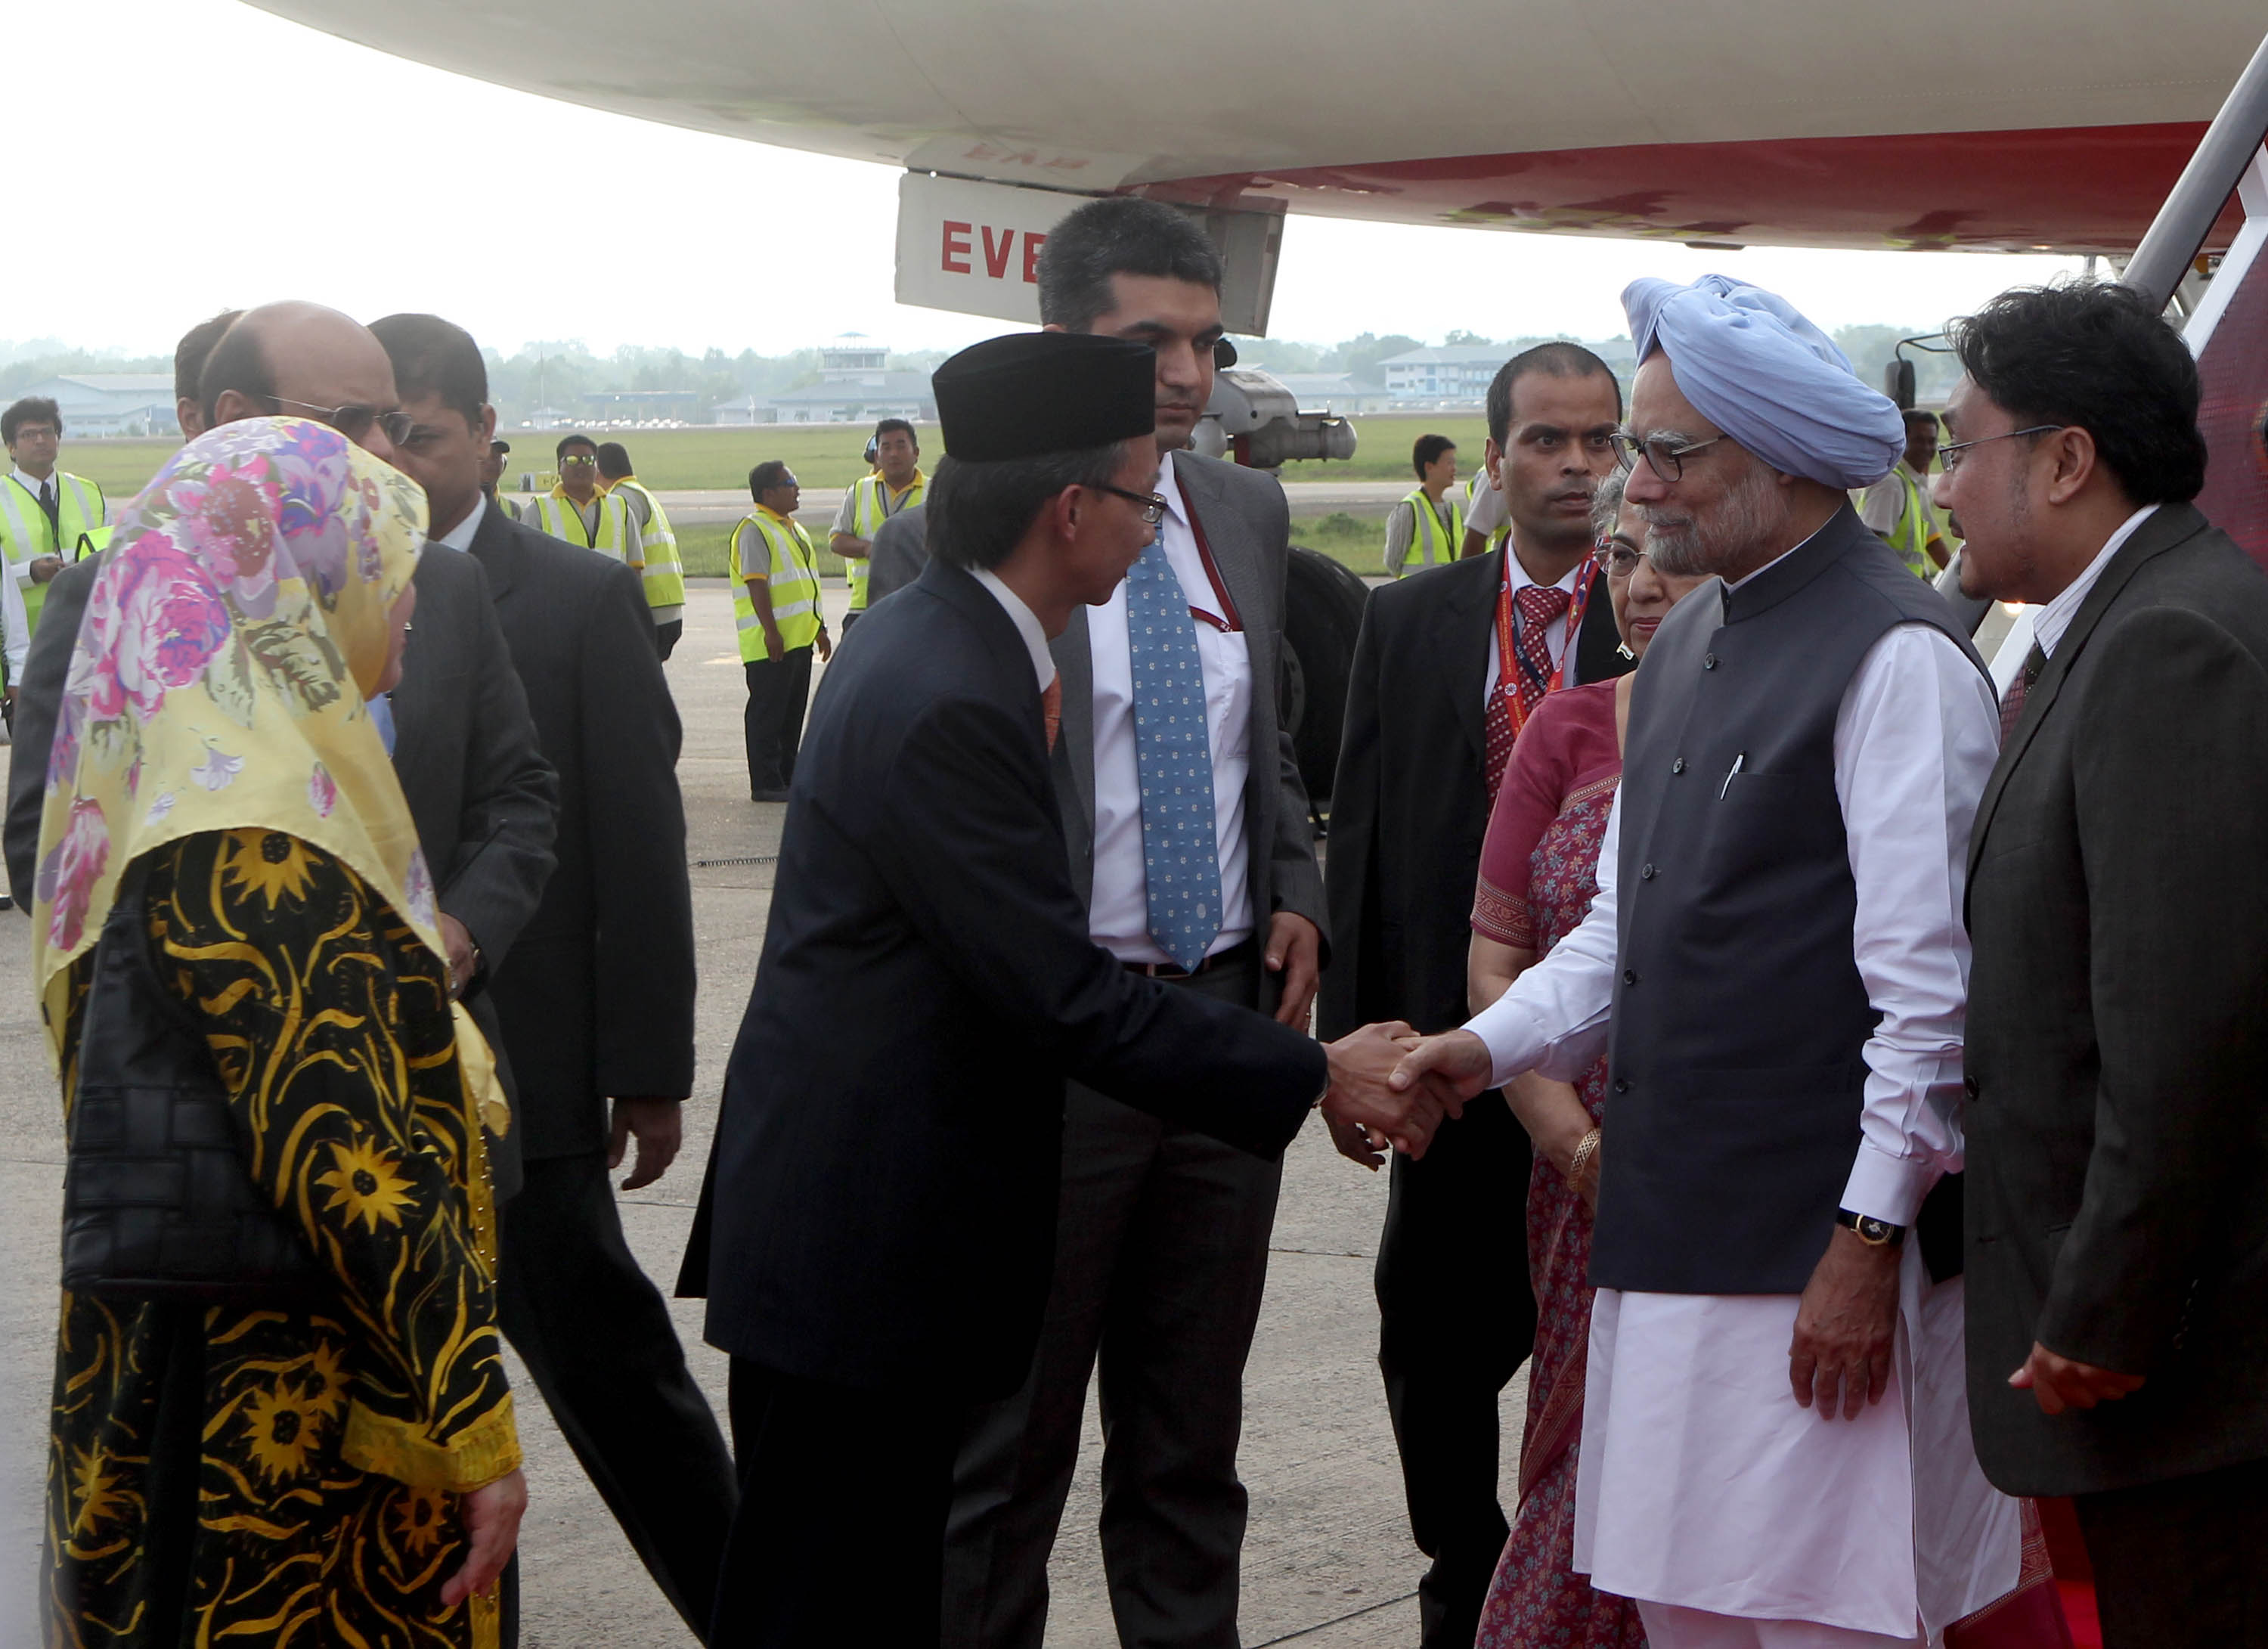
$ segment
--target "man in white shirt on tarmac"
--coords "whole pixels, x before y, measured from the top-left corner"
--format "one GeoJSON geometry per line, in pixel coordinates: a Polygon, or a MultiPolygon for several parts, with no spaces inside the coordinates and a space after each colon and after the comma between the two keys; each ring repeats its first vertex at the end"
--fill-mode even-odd
{"type": "Polygon", "coordinates": [[[1637,1598],[1653,1649],[1880,1649],[1920,1644],[2017,1586],[2021,1512],[1984,1482],[1967,1438],[1958,1246],[1940,1217],[1957,1211],[1967,946],[1961,910],[1969,831],[1999,743],[1989,681],[1942,602],[1863,526],[1845,494],[1887,473],[1904,443],[1897,409],[1856,380],[1840,351],[1791,306],[1763,291],[1711,276],[1688,287],[1641,280],[1624,293],[1639,364],[1621,450],[1664,570],[1718,574],[1666,621],[1636,682],[1619,790],[1587,921],[1466,1027],[1422,1042],[1395,1079],[1447,1081],[1470,1093],[1531,1069],[1571,1078],[1608,1049],[1610,1064],[1573,1562],[1599,1588],[1637,1598]]]}

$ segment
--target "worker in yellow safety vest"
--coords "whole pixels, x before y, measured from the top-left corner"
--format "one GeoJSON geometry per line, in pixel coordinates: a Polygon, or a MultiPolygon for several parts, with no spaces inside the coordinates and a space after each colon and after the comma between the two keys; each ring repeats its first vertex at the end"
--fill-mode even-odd
{"type": "Polygon", "coordinates": [[[638,531],[644,552],[644,586],[654,626],[657,651],[666,661],[682,633],[685,595],[683,570],[674,532],[658,497],[636,477],[627,450],[620,442],[607,442],[598,447],[599,475],[608,493],[622,497],[638,531]]]}
{"type": "Polygon", "coordinates": [[[0,414],[0,432],[14,467],[5,482],[0,482],[0,554],[4,554],[7,575],[14,580],[23,599],[27,629],[36,627],[47,585],[69,560],[77,560],[82,536],[107,525],[107,503],[98,484],[55,467],[64,424],[55,401],[32,395],[18,400],[0,414]]]}
{"type": "Polygon", "coordinates": [[[514,521],[521,519],[521,508],[513,499],[500,494],[499,489],[506,467],[505,460],[512,450],[509,442],[499,438],[490,440],[487,455],[482,460],[480,471],[481,486],[487,503],[514,521]]]}
{"type": "Polygon", "coordinates": [[[1918,409],[1904,411],[1906,445],[1898,464],[1886,476],[1866,490],[1859,507],[1862,522],[1890,545],[1911,571],[1928,581],[1948,563],[1949,551],[1929,501],[1930,475],[1939,445],[1939,421],[1935,413],[1918,409]]]}
{"type": "Polygon", "coordinates": [[[792,782],[808,699],[814,654],[822,662],[831,656],[831,644],[823,618],[814,546],[802,527],[792,519],[799,504],[799,483],[786,463],[776,460],[759,463],[749,471],[748,484],[756,509],[735,526],[729,542],[728,572],[733,588],[736,624],[748,694],[743,721],[752,800],[784,802],[792,782]]]}
{"type": "Polygon", "coordinates": [[[846,494],[833,523],[828,547],[844,560],[850,597],[844,622],[846,633],[868,606],[871,543],[883,521],[923,501],[927,479],[918,466],[918,441],[912,424],[903,418],[889,417],[878,422],[873,436],[876,472],[860,479],[846,494]]]}
{"type": "Polygon", "coordinates": [[[528,523],[556,539],[597,550],[625,563],[643,576],[646,557],[637,527],[622,497],[608,493],[599,484],[598,445],[585,435],[569,435],[557,443],[556,460],[561,479],[548,495],[534,499],[534,519],[528,523]]]}
{"type": "Polygon", "coordinates": [[[1411,462],[1421,484],[1395,504],[1388,519],[1385,561],[1387,575],[1398,579],[1411,563],[1427,568],[1457,560],[1462,553],[1464,535],[1462,513],[1450,491],[1456,479],[1456,445],[1446,437],[1426,433],[1414,443],[1411,462]]]}
{"type": "Polygon", "coordinates": [[[1503,493],[1491,482],[1485,465],[1478,466],[1467,485],[1462,556],[1467,559],[1493,551],[1507,539],[1511,529],[1508,511],[1503,493]]]}

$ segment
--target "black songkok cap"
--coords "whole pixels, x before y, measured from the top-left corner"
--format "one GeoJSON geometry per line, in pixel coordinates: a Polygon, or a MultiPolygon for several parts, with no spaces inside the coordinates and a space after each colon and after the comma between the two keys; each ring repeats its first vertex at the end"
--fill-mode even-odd
{"type": "Polygon", "coordinates": [[[941,364],[932,378],[946,454],[963,462],[992,462],[1100,447],[1154,431],[1154,351],[1149,345],[1097,335],[1038,332],[1002,335],[969,347],[941,364]]]}

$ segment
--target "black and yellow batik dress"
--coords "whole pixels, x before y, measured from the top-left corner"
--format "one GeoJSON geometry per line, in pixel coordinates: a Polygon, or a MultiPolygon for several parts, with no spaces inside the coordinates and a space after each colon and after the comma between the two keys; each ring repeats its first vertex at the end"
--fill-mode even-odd
{"type": "MultiPolygon", "coordinates": [[[[202,1020],[249,1151],[253,1180],[304,1233],[335,1292],[322,1308],[219,1308],[64,1295],[52,1417],[45,1558],[48,1640],[57,1645],[490,1645],[497,1640],[494,1602],[478,1597],[444,1609],[439,1591],[468,1557],[457,1497],[512,1471],[520,1460],[494,1316],[493,1227],[478,1127],[461,1084],[442,965],[343,864],[283,832],[250,828],[199,835],[157,850],[147,885],[148,923],[161,976],[202,1020]]],[[[91,954],[77,961],[63,1085],[69,1105],[91,954]]]]}

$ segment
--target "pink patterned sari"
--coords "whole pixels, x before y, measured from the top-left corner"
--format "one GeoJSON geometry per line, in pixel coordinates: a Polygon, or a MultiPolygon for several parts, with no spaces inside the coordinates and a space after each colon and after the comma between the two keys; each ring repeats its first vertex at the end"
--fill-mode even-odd
{"type": "MultiPolygon", "coordinates": [[[[1521,1459],[1518,1508],[1483,1612],[1476,1649],[1638,1649],[1646,1639],[1633,1601],[1595,1590],[1571,1568],[1576,1471],[1593,1295],[1587,1278],[1593,1227],[1590,1210],[1549,1161],[1538,1157],[1527,1189],[1527,1243],[1538,1314],[1521,1459]]],[[[1595,866],[1621,770],[1611,681],[1568,689],[1543,699],[1521,735],[1491,821],[1471,923],[1476,933],[1542,956],[1581,922],[1596,892],[1595,866]]],[[[1578,1084],[1579,1094],[1594,1123],[1602,1116],[1606,1088],[1604,1061],[1578,1084]]]]}

